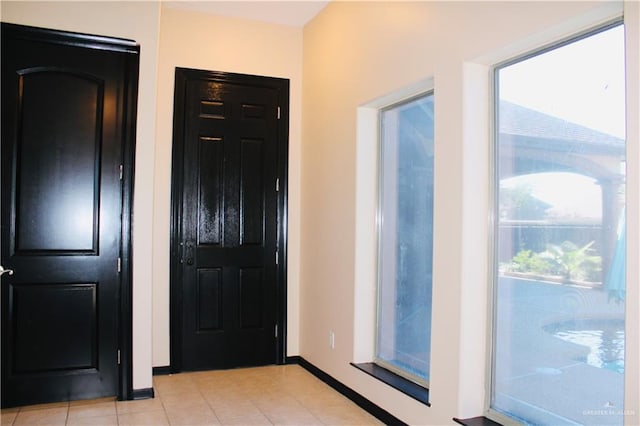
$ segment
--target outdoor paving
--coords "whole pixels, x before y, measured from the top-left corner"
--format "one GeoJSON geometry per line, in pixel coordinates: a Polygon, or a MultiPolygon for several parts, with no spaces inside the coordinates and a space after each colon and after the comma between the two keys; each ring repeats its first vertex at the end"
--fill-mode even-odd
{"type": "Polygon", "coordinates": [[[572,319],[605,320],[624,320],[624,304],[608,300],[607,291],[530,280],[502,277],[499,282],[498,297],[500,301],[497,319],[497,341],[501,342],[496,352],[496,392],[494,405],[512,413],[520,413],[523,418],[533,423],[554,425],[567,424],[606,425],[623,424],[623,399],[624,375],[619,372],[587,364],[590,347],[563,340],[546,331],[545,327],[572,319]]]}

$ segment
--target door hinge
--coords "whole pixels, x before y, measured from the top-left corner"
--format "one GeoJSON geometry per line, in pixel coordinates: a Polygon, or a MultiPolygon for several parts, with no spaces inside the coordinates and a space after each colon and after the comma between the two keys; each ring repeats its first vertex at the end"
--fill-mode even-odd
{"type": "Polygon", "coordinates": [[[277,108],[277,119],[279,120],[281,117],[281,109],[279,105],[277,108]]]}
{"type": "Polygon", "coordinates": [[[117,353],[117,365],[120,365],[121,363],[121,352],[118,348],[117,353]]]}
{"type": "Polygon", "coordinates": [[[280,182],[279,178],[276,178],[276,182],[275,187],[276,192],[279,192],[280,187],[279,182],[280,182]]]}
{"type": "Polygon", "coordinates": [[[279,265],[279,254],[278,250],[276,250],[275,255],[275,264],[278,265],[279,265]]]}
{"type": "Polygon", "coordinates": [[[275,338],[278,338],[278,324],[275,324],[275,334],[274,332],[275,338]]]}
{"type": "Polygon", "coordinates": [[[121,163],[119,166],[119,179],[122,180],[123,180],[123,166],[121,163]]]}
{"type": "Polygon", "coordinates": [[[122,258],[118,257],[117,262],[117,272],[120,273],[121,271],[121,259],[122,258]]]}

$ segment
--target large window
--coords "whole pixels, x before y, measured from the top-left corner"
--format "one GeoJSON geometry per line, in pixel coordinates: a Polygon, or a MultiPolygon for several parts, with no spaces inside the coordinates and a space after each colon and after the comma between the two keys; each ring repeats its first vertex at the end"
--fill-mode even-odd
{"type": "Polygon", "coordinates": [[[603,28],[557,46],[500,67],[496,71],[496,174],[497,198],[495,206],[496,240],[494,279],[491,413],[498,416],[504,415],[530,424],[622,424],[624,416],[625,230],[625,119],[624,38],[622,24],[603,28]]]}
{"type": "Polygon", "coordinates": [[[379,276],[376,362],[387,368],[416,382],[427,385],[429,377],[432,282],[433,198],[433,94],[429,93],[383,109],[380,115],[381,130],[379,230],[379,276]]]}

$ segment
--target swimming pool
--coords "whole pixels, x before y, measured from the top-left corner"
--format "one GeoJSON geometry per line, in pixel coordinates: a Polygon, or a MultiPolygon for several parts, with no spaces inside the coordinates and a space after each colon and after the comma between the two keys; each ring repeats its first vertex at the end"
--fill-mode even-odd
{"type": "Polygon", "coordinates": [[[581,320],[571,320],[554,323],[544,327],[545,331],[550,333],[556,337],[565,341],[589,347],[589,352],[585,359],[578,360],[596,367],[602,368],[624,374],[624,345],[625,339],[624,320],[616,319],[583,319],[581,320]]]}

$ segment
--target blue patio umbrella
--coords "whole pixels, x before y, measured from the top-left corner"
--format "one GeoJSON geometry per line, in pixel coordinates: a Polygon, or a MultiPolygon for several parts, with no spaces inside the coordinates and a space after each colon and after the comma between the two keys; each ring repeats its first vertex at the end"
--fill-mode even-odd
{"type": "Polygon", "coordinates": [[[625,209],[623,209],[619,220],[617,232],[617,238],[613,256],[608,274],[605,288],[608,290],[608,299],[620,302],[625,299],[626,287],[626,232],[625,209]]]}

